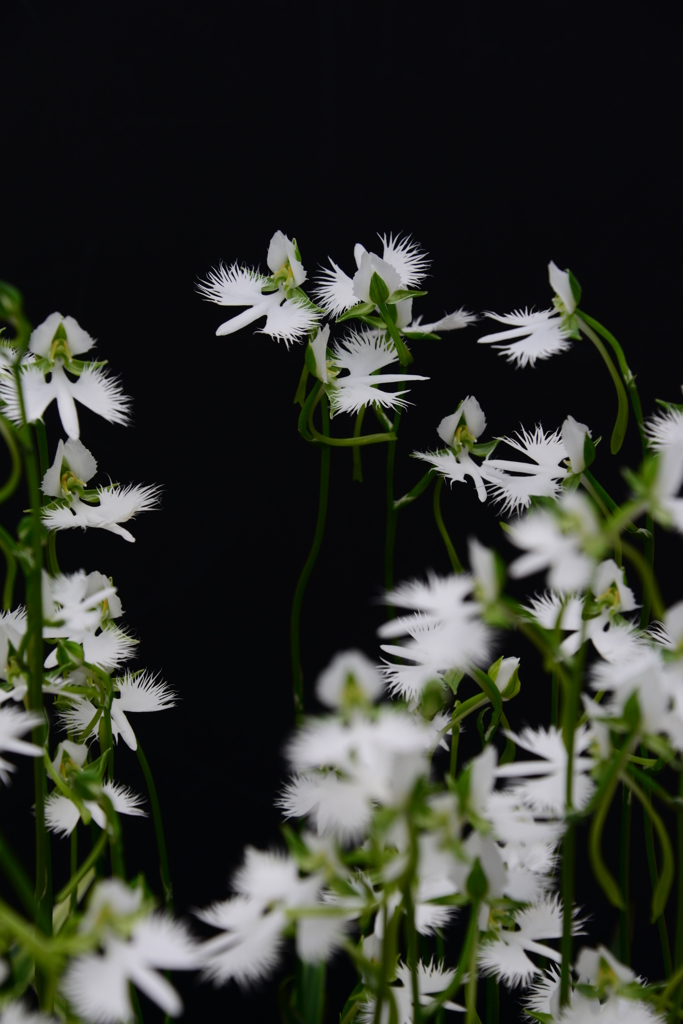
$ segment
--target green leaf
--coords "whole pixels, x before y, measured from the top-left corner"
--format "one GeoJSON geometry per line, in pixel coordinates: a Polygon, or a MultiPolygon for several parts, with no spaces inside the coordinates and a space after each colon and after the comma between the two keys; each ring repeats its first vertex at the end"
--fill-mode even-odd
{"type": "Polygon", "coordinates": [[[382,303],[386,303],[389,297],[389,289],[385,282],[377,272],[373,272],[370,283],[369,290],[370,300],[376,305],[382,303]]]}
{"type": "Polygon", "coordinates": [[[404,289],[398,289],[390,294],[386,300],[389,303],[395,304],[400,301],[403,301],[409,298],[421,297],[429,294],[425,291],[423,291],[404,289]]]}
{"type": "Polygon", "coordinates": [[[593,464],[596,454],[596,448],[594,443],[586,432],[584,443],[584,464],[586,469],[593,464]]]}
{"type": "Polygon", "coordinates": [[[364,302],[353,306],[341,314],[336,318],[336,322],[340,323],[350,319],[359,318],[371,314],[376,309],[376,304],[371,302],[364,302]]]}

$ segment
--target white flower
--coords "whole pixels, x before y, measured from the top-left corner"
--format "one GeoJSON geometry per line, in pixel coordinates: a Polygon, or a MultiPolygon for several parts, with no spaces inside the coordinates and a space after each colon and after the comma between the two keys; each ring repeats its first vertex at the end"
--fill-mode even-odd
{"type": "Polygon", "coordinates": [[[560,492],[560,483],[569,474],[563,463],[569,452],[558,432],[547,433],[538,424],[532,434],[523,427],[514,438],[508,436],[498,439],[534,461],[505,460],[489,457],[481,464],[481,472],[492,486],[492,498],[503,503],[502,512],[511,512],[529,506],[531,497],[537,496],[556,497],[560,492]]]}
{"type": "MultiPolygon", "coordinates": [[[[63,637],[82,645],[85,661],[102,668],[109,670],[131,657],[137,641],[111,622],[111,618],[119,617],[122,613],[121,603],[116,594],[116,589],[108,578],[97,572],[85,574],[82,570],[74,574],[49,577],[44,573],[43,582],[43,617],[46,624],[43,629],[43,636],[51,641],[63,637]]],[[[46,657],[45,668],[52,668],[58,665],[56,648],[46,657]]]]}
{"type": "Polygon", "coordinates": [[[66,345],[70,356],[78,356],[89,350],[95,343],[94,339],[83,329],[73,317],[69,316],[64,317],[58,312],[54,312],[32,331],[29,343],[29,350],[36,355],[45,358],[50,358],[50,350],[57,331],[61,325],[66,336],[66,345]]]}
{"type": "Polygon", "coordinates": [[[590,999],[577,993],[572,996],[571,1006],[564,1008],[556,1019],[561,1024],[612,1024],[665,1024],[665,1019],[648,1003],[634,999],[612,996],[602,1003],[595,999],[590,999]]]}
{"type": "MultiPolygon", "coordinates": [[[[422,315],[418,316],[405,326],[399,324],[409,338],[411,332],[434,333],[459,329],[463,328],[478,320],[478,316],[467,312],[463,307],[431,323],[422,323],[422,315]]],[[[408,307],[409,302],[412,311],[412,298],[396,304],[399,312],[402,306],[408,307]]]]}
{"type": "Polygon", "coordinates": [[[580,984],[596,985],[603,984],[606,980],[611,984],[627,984],[636,978],[635,972],[629,967],[623,964],[603,945],[599,945],[597,948],[583,947],[580,951],[575,964],[575,970],[580,984]]]}
{"type": "Polygon", "coordinates": [[[44,494],[56,497],[71,497],[71,492],[67,486],[75,478],[76,482],[84,485],[97,473],[97,463],[92,454],[82,443],[79,439],[69,438],[66,443],[60,439],[52,466],[45,473],[41,485],[41,489],[44,494]],[[62,473],[65,465],[67,472],[62,473]]]}
{"type": "Polygon", "coordinates": [[[315,689],[317,698],[327,707],[338,708],[348,699],[357,700],[359,695],[363,700],[373,702],[380,697],[384,689],[385,683],[377,666],[361,652],[356,649],[337,653],[329,665],[318,677],[315,689]]]}
{"type": "MultiPolygon", "coordinates": [[[[445,991],[455,979],[455,970],[444,968],[442,964],[417,962],[417,974],[419,1001],[421,1006],[428,1008],[433,1001],[430,997],[445,991]]],[[[397,1024],[413,1024],[414,1017],[413,1004],[412,974],[410,967],[400,961],[396,969],[397,984],[391,986],[391,996],[395,1002],[397,1014],[397,1024]]],[[[360,1024],[372,1024],[375,1018],[375,1000],[371,999],[362,1005],[358,1018],[360,1024]]],[[[465,1007],[448,1000],[441,1005],[447,1010],[465,1012],[465,1007]]],[[[381,1021],[389,1020],[389,1010],[388,1005],[381,1021]]]]}
{"type": "MultiPolygon", "coordinates": [[[[34,422],[41,419],[48,405],[56,398],[63,428],[69,438],[77,439],[80,435],[76,401],[110,422],[125,425],[129,422],[129,411],[130,399],[123,394],[116,380],[108,377],[102,368],[88,363],[74,382],[67,375],[62,360],[58,358],[52,365],[50,370],[51,378],[48,382],[40,365],[28,365],[22,368],[20,379],[27,422],[34,422]]],[[[2,413],[19,426],[22,422],[22,414],[14,377],[0,377],[0,399],[6,403],[2,413]]]]}
{"type": "MultiPolygon", "coordinates": [[[[19,738],[28,731],[43,724],[44,720],[42,715],[36,712],[25,712],[19,708],[7,707],[0,707],[0,755],[5,752],[21,754],[34,757],[43,757],[43,748],[32,743],[19,738]]],[[[15,766],[0,756],[0,781],[7,785],[9,781],[9,773],[15,771],[15,766]]]]}
{"type": "Polygon", "coordinates": [[[596,540],[599,535],[598,520],[587,498],[576,491],[562,494],[556,506],[559,516],[544,509],[534,510],[509,526],[508,539],[516,546],[526,552],[507,567],[511,577],[520,578],[548,569],[547,582],[550,588],[565,593],[571,593],[585,589],[590,583],[596,563],[583,549],[584,543],[596,540]]]}
{"type": "Polygon", "coordinates": [[[673,408],[656,414],[646,423],[646,431],[651,447],[658,451],[662,451],[667,447],[683,445],[683,411],[673,408]]]}
{"type": "Polygon", "coordinates": [[[493,345],[507,356],[508,362],[515,362],[519,368],[528,365],[534,366],[537,359],[544,359],[568,349],[571,345],[571,331],[563,323],[557,312],[551,309],[535,312],[524,309],[502,316],[489,312],[485,313],[486,316],[510,327],[511,329],[493,333],[478,339],[479,343],[498,343],[493,345]]]}
{"type": "Polygon", "coordinates": [[[402,584],[386,595],[386,601],[395,606],[414,610],[412,615],[399,617],[384,624],[378,631],[381,638],[409,637],[402,645],[384,644],[380,648],[387,653],[416,664],[388,664],[385,671],[391,691],[412,698],[417,697],[426,684],[451,669],[466,671],[474,664],[481,665],[489,660],[492,632],[481,619],[481,605],[470,599],[474,588],[474,580],[468,573],[442,578],[429,574],[427,584],[417,581],[402,584]]]}
{"type": "Polygon", "coordinates": [[[62,980],[61,987],[75,1013],[90,1024],[117,1024],[135,1020],[128,987],[131,983],[171,1017],[178,1017],[184,1009],[179,995],[170,983],[159,971],[196,969],[199,965],[198,950],[184,925],[157,912],[134,925],[130,939],[126,941],[108,933],[102,941],[103,954],[94,953],[79,957],[71,962],[62,980]]]}
{"type": "Polygon", "coordinates": [[[332,365],[336,373],[346,369],[346,376],[336,376],[330,380],[327,390],[332,415],[338,412],[356,413],[365,406],[376,403],[386,408],[405,408],[408,403],[403,397],[408,391],[388,392],[380,389],[379,385],[390,383],[403,383],[408,381],[429,379],[422,376],[402,373],[377,375],[377,371],[397,361],[398,357],[393,342],[373,332],[352,332],[346,338],[335,344],[332,354],[332,365]]]}
{"type": "Polygon", "coordinates": [[[160,498],[160,488],[155,485],[130,485],[125,486],[101,487],[97,489],[98,505],[93,505],[80,498],[78,494],[73,494],[67,507],[48,508],[42,511],[42,520],[47,529],[60,530],[76,528],[100,528],[116,534],[131,542],[135,542],[135,537],[120,524],[133,518],[139,513],[154,509],[158,506],[160,498]]]}
{"type": "Polygon", "coordinates": [[[455,443],[458,436],[457,431],[462,419],[471,438],[475,441],[484,431],[486,427],[486,417],[477,399],[473,396],[469,396],[459,404],[454,414],[443,418],[436,429],[439,436],[449,447],[455,447],[455,443]]]}
{"type": "Polygon", "coordinates": [[[652,515],[665,526],[674,528],[683,534],[683,497],[677,496],[683,482],[683,442],[676,441],[661,448],[659,455],[655,481],[652,490],[652,515]]]}
{"type": "MultiPolygon", "coordinates": [[[[45,818],[48,829],[63,836],[69,836],[80,820],[80,811],[74,802],[55,789],[45,800],[45,818]]],[[[117,813],[134,816],[147,816],[140,806],[142,798],[126,787],[112,781],[104,781],[101,786],[102,793],[108,798],[117,813]]],[[[91,814],[94,821],[102,830],[106,827],[106,815],[100,804],[93,800],[84,800],[84,805],[91,814]]]]}
{"type": "Polygon", "coordinates": [[[627,651],[636,650],[643,642],[639,630],[629,623],[618,621],[613,616],[624,611],[631,611],[637,607],[633,593],[624,583],[624,572],[611,560],[607,560],[598,566],[591,585],[605,606],[598,615],[588,619],[583,618],[584,602],[582,597],[574,595],[563,598],[560,594],[550,591],[531,599],[531,606],[526,609],[543,628],[550,630],[560,629],[571,633],[561,644],[561,651],[569,657],[573,656],[583,643],[591,641],[600,655],[607,660],[615,660],[627,651]]]}
{"type": "MultiPolygon", "coordinates": [[[[0,679],[6,680],[8,669],[9,645],[18,650],[27,627],[26,612],[22,606],[12,611],[4,612],[0,611],[0,679]]],[[[0,690],[0,703],[4,698],[5,691],[0,690]]]]}
{"type": "Polygon", "coordinates": [[[551,286],[562,303],[562,311],[566,314],[573,314],[576,308],[577,303],[572,290],[570,278],[568,272],[560,270],[552,260],[548,265],[549,281],[551,286]]]}
{"type": "MultiPolygon", "coordinates": [[[[296,863],[289,856],[274,852],[264,852],[247,846],[243,865],[236,873],[232,882],[237,894],[196,913],[201,920],[220,930],[220,934],[204,942],[200,949],[204,974],[219,985],[233,978],[242,985],[248,985],[264,978],[274,969],[280,957],[283,943],[282,933],[288,922],[286,911],[298,908],[321,907],[318,898],[322,883],[321,877],[315,875],[300,879],[296,863]]],[[[336,946],[333,927],[325,935],[326,950],[331,953],[336,946]]],[[[312,934],[304,926],[301,951],[312,954],[308,941],[312,934]]]]}
{"type": "Polygon", "coordinates": [[[499,568],[497,556],[495,551],[482,545],[474,536],[468,539],[468,549],[470,565],[476,585],[475,593],[484,602],[488,604],[496,600],[500,593],[503,582],[499,568]]]}
{"type": "MultiPolygon", "coordinates": [[[[512,790],[516,798],[536,813],[563,817],[566,807],[567,785],[567,751],[560,731],[551,725],[547,730],[542,727],[536,730],[529,727],[524,728],[520,734],[506,733],[515,744],[538,756],[538,761],[517,761],[497,766],[495,770],[495,777],[519,780],[512,790]]],[[[588,774],[595,765],[594,758],[583,755],[593,740],[592,732],[586,725],[576,730],[574,738],[572,781],[572,807],[578,810],[587,804],[595,789],[593,781],[588,774]]]]}
{"type": "MultiPolygon", "coordinates": [[[[381,258],[358,244],[353,248],[357,271],[353,278],[349,277],[330,259],[332,269],[323,269],[315,290],[316,298],[329,313],[336,316],[360,302],[368,302],[370,281],[373,273],[377,273],[384,281],[391,293],[399,289],[412,289],[422,281],[429,262],[417,244],[408,237],[382,236],[383,254],[381,258]]],[[[424,331],[428,328],[420,326],[412,329],[424,331]]]]}
{"type": "Polygon", "coordinates": [[[206,281],[199,283],[197,290],[206,299],[222,306],[246,306],[250,308],[225,322],[216,331],[217,337],[231,334],[265,316],[265,326],[257,333],[265,333],[279,340],[284,340],[288,348],[291,342],[300,340],[318,324],[321,315],[298,289],[307,277],[292,242],[279,230],[273,236],[269,246],[267,262],[273,276],[265,276],[235,263],[229,267],[223,264],[209,272],[206,281]]]}
{"type": "Polygon", "coordinates": [[[591,430],[584,424],[579,423],[570,414],[565,420],[562,426],[562,441],[570,460],[572,474],[580,473],[586,468],[584,450],[586,437],[592,438],[591,430]]]}
{"type": "MultiPolygon", "coordinates": [[[[547,896],[537,903],[518,912],[515,916],[516,930],[500,928],[494,939],[484,941],[479,952],[479,964],[483,975],[495,975],[510,987],[528,984],[533,977],[542,973],[527,954],[534,953],[560,963],[561,954],[540,939],[558,939],[562,937],[563,915],[561,902],[557,896],[547,896]]],[[[582,934],[581,922],[573,921],[572,934],[582,934]]],[[[575,908],[573,916],[577,913],[575,908]]]]}

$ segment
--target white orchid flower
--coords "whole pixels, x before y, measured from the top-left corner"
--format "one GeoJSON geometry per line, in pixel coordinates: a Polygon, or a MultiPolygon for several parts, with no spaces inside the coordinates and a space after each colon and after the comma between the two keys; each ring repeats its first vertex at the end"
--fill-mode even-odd
{"type": "MultiPolygon", "coordinates": [[[[317,300],[332,316],[337,316],[361,302],[368,302],[370,283],[373,273],[377,273],[385,282],[390,294],[399,289],[412,289],[421,282],[429,265],[429,261],[418,245],[411,240],[410,236],[403,237],[390,235],[380,236],[383,246],[382,257],[368,251],[359,243],[354,248],[354,257],[357,269],[352,279],[330,258],[331,269],[323,268],[314,293],[317,300]]],[[[426,327],[418,327],[419,331],[426,331],[426,327]]]]}
{"type": "Polygon", "coordinates": [[[429,379],[423,376],[401,373],[378,374],[377,371],[398,361],[396,350],[392,342],[374,332],[352,332],[345,339],[336,343],[332,351],[330,367],[335,372],[335,377],[330,376],[327,392],[329,398],[331,415],[340,412],[357,413],[365,406],[375,404],[391,409],[405,408],[408,403],[403,396],[408,393],[408,389],[392,392],[382,390],[381,385],[386,384],[429,379]]]}
{"type": "Polygon", "coordinates": [[[206,280],[199,283],[197,290],[207,300],[223,306],[243,306],[250,307],[223,323],[216,331],[216,336],[227,336],[265,316],[265,326],[257,333],[265,333],[278,340],[283,340],[288,347],[294,341],[299,341],[316,327],[322,314],[297,289],[306,281],[306,275],[293,242],[279,230],[271,237],[267,261],[272,276],[267,276],[235,263],[230,266],[223,264],[209,272],[206,280]]]}
{"type": "MultiPolygon", "coordinates": [[[[35,712],[28,712],[12,707],[0,707],[0,755],[5,752],[20,754],[33,757],[39,757],[43,755],[43,748],[20,738],[23,734],[45,722],[42,715],[35,712]]],[[[9,782],[9,773],[15,771],[15,766],[0,756],[0,779],[6,786],[9,782]]]]}
{"type": "Polygon", "coordinates": [[[535,312],[524,309],[503,316],[487,311],[485,316],[505,325],[508,329],[483,336],[477,340],[481,344],[492,344],[506,356],[508,361],[516,363],[517,367],[534,366],[536,361],[546,359],[571,347],[571,330],[564,325],[558,312],[553,309],[535,312]]]}

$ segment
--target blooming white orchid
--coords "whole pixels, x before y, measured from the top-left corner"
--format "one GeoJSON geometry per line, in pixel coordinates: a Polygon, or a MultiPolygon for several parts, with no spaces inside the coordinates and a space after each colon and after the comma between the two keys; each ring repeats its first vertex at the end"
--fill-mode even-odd
{"type": "MultiPolygon", "coordinates": [[[[419,1000],[421,1006],[428,1008],[433,1002],[434,996],[447,990],[455,977],[455,969],[445,969],[443,965],[432,962],[426,964],[422,961],[417,961],[417,976],[419,1000]]],[[[396,983],[391,986],[391,997],[395,1004],[397,1024],[412,1024],[414,1018],[412,977],[410,967],[401,961],[396,968],[396,983]]],[[[363,1024],[372,1024],[376,1017],[376,1003],[373,998],[362,1004],[357,1020],[363,1024]]],[[[446,1010],[465,1012],[465,1007],[450,1000],[446,1000],[441,1004],[446,1010]]],[[[388,1007],[385,1018],[389,1019],[388,1007]]]]}
{"type": "Polygon", "coordinates": [[[41,488],[44,494],[58,498],[60,503],[44,507],[41,513],[44,525],[50,530],[99,528],[115,533],[130,542],[135,542],[135,537],[120,524],[133,518],[139,513],[156,508],[159,503],[160,489],[155,485],[100,486],[96,490],[86,491],[85,486],[97,470],[97,462],[87,448],[77,439],[69,439],[65,444],[60,440],[53,465],[45,472],[41,488]]]}
{"type": "MultiPolygon", "coordinates": [[[[76,405],[77,401],[110,422],[125,425],[129,422],[130,399],[123,394],[117,381],[107,376],[100,364],[74,361],[73,357],[87,351],[95,342],[71,317],[62,318],[60,313],[53,313],[33,331],[28,349],[35,359],[19,369],[26,422],[34,422],[41,419],[50,402],[56,399],[63,428],[69,438],[78,438],[80,430],[76,405]],[[67,375],[67,371],[78,378],[75,382],[67,375]]],[[[0,376],[0,400],[5,402],[4,413],[15,424],[22,425],[23,414],[14,376],[0,376]]]]}
{"type": "MultiPolygon", "coordinates": [[[[357,413],[366,406],[375,404],[384,408],[405,408],[408,403],[404,397],[408,389],[393,392],[382,390],[381,385],[386,384],[429,379],[419,375],[400,373],[378,374],[379,370],[398,361],[397,352],[392,342],[376,332],[351,332],[334,346],[329,359],[316,355],[316,366],[320,365],[319,374],[321,380],[327,382],[326,391],[329,399],[331,416],[338,412],[357,413]]],[[[319,334],[321,347],[329,334],[329,327],[319,334]]]]}
{"type": "Polygon", "coordinates": [[[197,946],[184,925],[160,913],[142,916],[131,925],[130,919],[141,906],[141,890],[130,890],[119,878],[98,883],[91,898],[88,913],[81,923],[81,929],[86,930],[102,920],[110,922],[101,939],[102,952],[85,954],[71,961],[61,982],[61,989],[75,1014],[93,1024],[127,1024],[135,1019],[130,993],[131,984],[140,990],[168,1016],[177,1017],[182,1013],[183,1005],[179,995],[161,971],[197,969],[200,965],[197,946]]]}
{"type": "MultiPolygon", "coordinates": [[[[508,734],[515,744],[536,755],[539,760],[529,761],[517,761],[496,766],[494,773],[496,777],[516,780],[512,791],[522,804],[539,814],[546,813],[558,818],[564,814],[566,806],[568,756],[561,732],[553,726],[546,729],[542,727],[535,730],[527,727],[519,734],[508,734]]],[[[595,759],[585,753],[591,745],[594,737],[588,725],[576,730],[574,738],[574,756],[572,765],[572,808],[584,808],[594,791],[595,786],[589,774],[596,765],[595,759]]]]}
{"type": "MultiPolygon", "coordinates": [[[[132,656],[137,641],[111,621],[124,613],[112,581],[99,572],[86,574],[82,570],[74,574],[53,577],[43,576],[43,637],[54,642],[61,637],[82,645],[85,661],[105,669],[112,669],[132,656]]],[[[45,667],[49,669],[58,666],[56,647],[46,658],[45,667]]]]}
{"type": "MultiPolygon", "coordinates": [[[[164,710],[176,706],[175,694],[162,682],[158,681],[156,676],[147,672],[136,674],[126,672],[124,677],[114,679],[115,695],[110,707],[112,735],[116,742],[120,735],[131,750],[137,750],[137,738],[126,716],[131,713],[150,713],[164,710]]],[[[78,696],[71,696],[69,706],[60,711],[60,717],[65,727],[81,735],[95,717],[97,712],[96,706],[86,698],[78,696]]],[[[95,722],[87,738],[98,738],[98,723],[95,722]]]]}
{"type": "Polygon", "coordinates": [[[306,297],[299,287],[307,280],[296,245],[279,230],[271,238],[266,262],[272,275],[267,276],[235,263],[229,266],[223,264],[209,272],[207,279],[198,284],[197,291],[206,299],[222,306],[245,306],[249,308],[222,324],[216,331],[216,336],[227,336],[265,316],[265,326],[257,333],[265,333],[278,340],[284,340],[287,347],[294,341],[300,341],[317,326],[322,314],[306,297]]]}
{"type": "MultiPolygon", "coordinates": [[[[391,235],[380,236],[383,247],[382,257],[368,251],[359,243],[354,248],[354,257],[357,269],[352,279],[330,258],[331,269],[322,270],[314,292],[318,301],[334,317],[362,302],[366,303],[371,300],[369,292],[372,275],[376,273],[383,279],[389,290],[390,295],[397,290],[412,289],[421,282],[429,265],[429,261],[418,245],[409,236],[404,237],[391,235]]],[[[427,327],[419,327],[422,332],[427,327]]]]}
{"type": "MultiPolygon", "coordinates": [[[[45,800],[45,818],[47,826],[50,830],[62,836],[67,836],[71,834],[81,818],[79,807],[70,798],[55,789],[45,800]]],[[[142,798],[127,787],[111,781],[104,781],[101,786],[102,794],[107,797],[116,813],[132,816],[145,816],[146,812],[141,809],[142,798]]],[[[107,824],[107,816],[101,805],[95,800],[86,800],[82,801],[94,821],[101,829],[105,829],[107,824]]]]}

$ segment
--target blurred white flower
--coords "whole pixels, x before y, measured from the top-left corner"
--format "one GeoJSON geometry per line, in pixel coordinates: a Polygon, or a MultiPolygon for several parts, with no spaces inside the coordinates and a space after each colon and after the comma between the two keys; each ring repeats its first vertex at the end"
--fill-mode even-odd
{"type": "MultiPolygon", "coordinates": [[[[80,811],[74,802],[57,790],[53,790],[45,801],[45,819],[48,829],[62,836],[69,836],[80,820],[80,811]]],[[[106,781],[101,784],[102,793],[108,798],[117,813],[134,816],[146,816],[146,812],[139,808],[143,798],[132,792],[129,788],[114,782],[106,781]]],[[[106,813],[96,800],[83,800],[84,805],[91,814],[93,820],[103,830],[106,826],[106,813]]]]}
{"type": "Polygon", "coordinates": [[[320,702],[331,708],[338,708],[347,702],[357,702],[359,698],[364,701],[373,702],[381,696],[385,686],[385,682],[378,667],[360,651],[351,650],[337,653],[328,666],[318,677],[315,688],[316,695],[320,702]]]}
{"type": "MultiPolygon", "coordinates": [[[[568,757],[562,734],[556,727],[551,726],[546,730],[543,726],[538,729],[524,728],[520,734],[506,733],[516,745],[536,755],[538,760],[516,761],[496,766],[494,773],[496,777],[517,780],[510,791],[522,803],[538,814],[549,814],[560,819],[566,811],[568,757]]],[[[597,764],[592,756],[584,756],[593,741],[592,731],[585,725],[575,731],[572,776],[572,807],[578,810],[587,804],[595,789],[595,785],[589,773],[597,764]]]]}
{"type": "Polygon", "coordinates": [[[536,312],[525,309],[501,316],[491,312],[485,312],[485,316],[506,325],[508,329],[490,334],[478,339],[479,343],[492,344],[506,356],[508,361],[516,363],[517,367],[534,366],[537,359],[546,359],[553,355],[567,350],[571,345],[571,331],[563,322],[556,310],[550,309],[536,312]]]}
{"type": "MultiPolygon", "coordinates": [[[[25,733],[44,722],[43,716],[36,712],[28,712],[12,707],[0,707],[0,755],[6,752],[11,753],[22,754],[33,757],[43,757],[43,748],[20,738],[25,733]]],[[[9,773],[15,771],[15,766],[0,756],[0,780],[6,785],[10,782],[9,773]]]]}
{"type": "Polygon", "coordinates": [[[578,592],[589,586],[595,569],[595,561],[584,549],[584,544],[599,541],[599,524],[594,511],[587,498],[578,492],[568,492],[561,495],[554,512],[543,509],[536,509],[519,519],[508,528],[508,539],[516,546],[526,552],[508,567],[509,574],[516,579],[534,574],[544,569],[548,569],[547,582],[551,589],[564,593],[578,592]]]}

